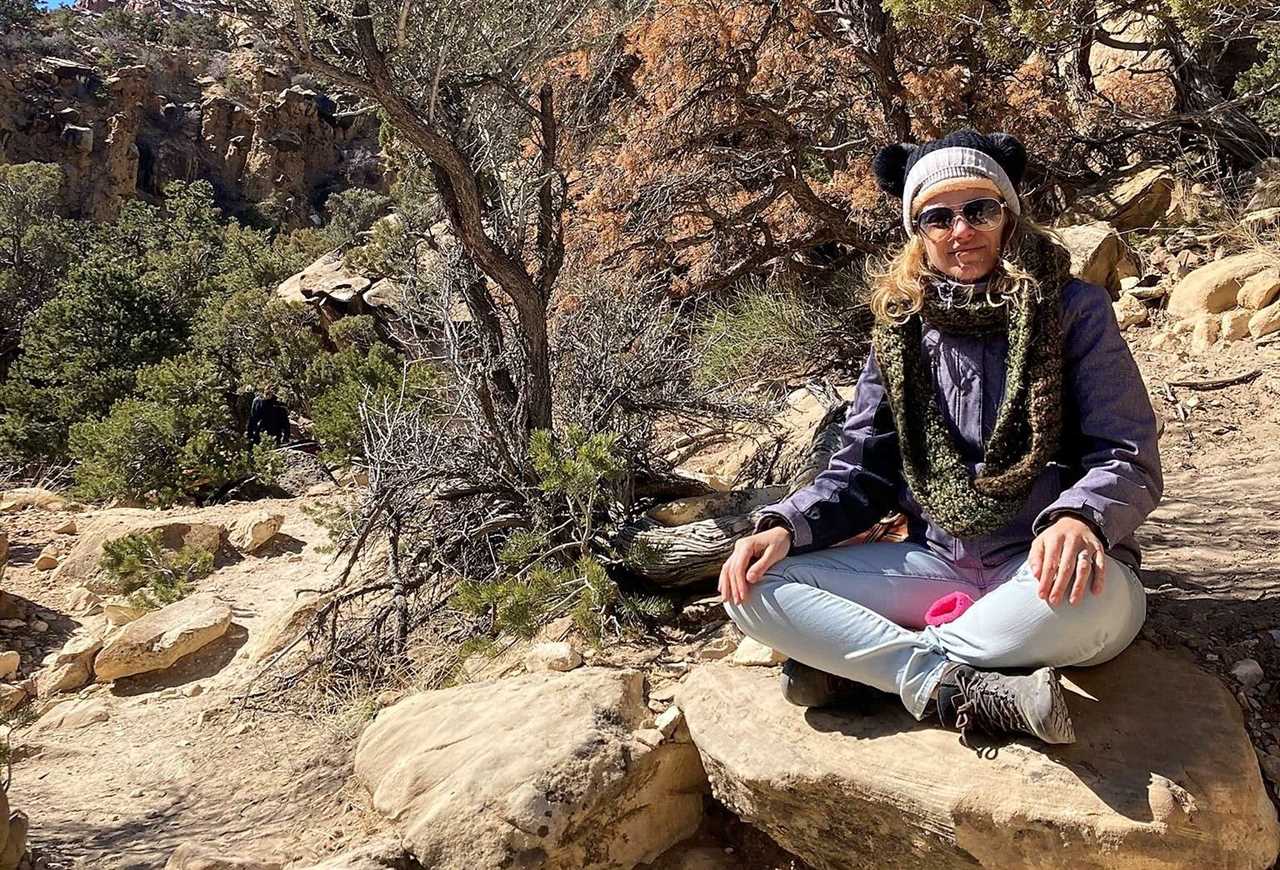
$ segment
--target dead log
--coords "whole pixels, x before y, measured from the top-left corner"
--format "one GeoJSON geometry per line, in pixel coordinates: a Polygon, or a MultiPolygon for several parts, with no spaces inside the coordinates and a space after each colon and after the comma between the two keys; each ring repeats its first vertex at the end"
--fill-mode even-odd
{"type": "Polygon", "coordinates": [[[752,528],[752,518],[747,514],[696,521],[673,527],[664,526],[652,519],[644,518],[622,529],[614,542],[622,557],[623,566],[630,572],[654,585],[666,588],[682,588],[703,584],[718,577],[721,565],[732,551],[735,542],[752,528]]]}
{"type": "Polygon", "coordinates": [[[718,577],[721,565],[732,551],[735,542],[753,528],[755,510],[776,501],[812,481],[827,465],[831,455],[839,446],[847,406],[841,403],[824,415],[811,439],[806,461],[791,477],[788,485],[704,496],[705,503],[691,507],[664,505],[619,532],[613,542],[627,571],[654,585],[665,588],[683,588],[708,583],[718,577]],[[702,508],[737,512],[723,516],[698,519],[673,526],[664,525],[657,519],[703,515],[702,508]]]}

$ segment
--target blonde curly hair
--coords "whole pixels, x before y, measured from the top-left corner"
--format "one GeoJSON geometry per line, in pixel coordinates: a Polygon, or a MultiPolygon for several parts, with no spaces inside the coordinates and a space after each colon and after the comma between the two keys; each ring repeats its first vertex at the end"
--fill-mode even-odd
{"type": "MultiPolygon", "coordinates": [[[[876,320],[882,323],[901,323],[922,310],[927,279],[947,279],[929,262],[924,241],[920,233],[913,233],[894,256],[868,265],[871,289],[868,303],[876,320]]],[[[994,271],[994,283],[991,289],[1015,295],[1036,283],[1034,277],[1002,253],[1020,244],[1025,236],[1039,236],[1061,243],[1060,239],[1052,229],[1035,221],[1024,213],[1011,219],[1007,225],[1001,247],[1002,256],[994,271]]]]}

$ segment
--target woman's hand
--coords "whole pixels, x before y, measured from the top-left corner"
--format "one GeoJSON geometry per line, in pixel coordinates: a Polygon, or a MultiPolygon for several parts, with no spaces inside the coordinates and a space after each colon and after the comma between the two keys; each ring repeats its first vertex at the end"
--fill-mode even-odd
{"type": "Polygon", "coordinates": [[[791,548],[791,533],[786,527],[776,526],[738,540],[731,555],[724,563],[720,571],[719,590],[726,602],[737,604],[746,600],[749,585],[759,582],[770,568],[787,555],[791,548]]]}
{"type": "Polygon", "coordinates": [[[1069,592],[1068,602],[1073,605],[1081,602],[1087,590],[1096,595],[1102,591],[1105,577],[1105,559],[1104,546],[1089,524],[1076,517],[1062,516],[1035,538],[1030,549],[1030,567],[1039,584],[1038,595],[1056,607],[1069,592]]]}

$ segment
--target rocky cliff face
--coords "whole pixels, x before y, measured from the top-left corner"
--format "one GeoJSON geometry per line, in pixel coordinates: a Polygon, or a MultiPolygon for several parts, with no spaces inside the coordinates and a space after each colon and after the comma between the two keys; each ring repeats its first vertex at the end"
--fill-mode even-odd
{"type": "Polygon", "coordinates": [[[374,115],[343,111],[334,99],[305,87],[290,85],[290,72],[274,67],[247,45],[225,52],[184,49],[158,50],[144,63],[120,66],[108,75],[82,61],[28,53],[0,60],[0,163],[54,162],[65,170],[64,202],[69,215],[109,220],[130,197],[158,199],[168,182],[206,179],[212,183],[224,208],[240,215],[255,209],[268,219],[295,226],[312,220],[327,193],[353,186],[385,188],[374,115]]]}

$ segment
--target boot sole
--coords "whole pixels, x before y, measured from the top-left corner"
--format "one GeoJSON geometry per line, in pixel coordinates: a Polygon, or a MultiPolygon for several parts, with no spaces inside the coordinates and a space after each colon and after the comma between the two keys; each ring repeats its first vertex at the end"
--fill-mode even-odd
{"type": "Polygon", "coordinates": [[[1041,719],[1031,722],[1036,737],[1049,744],[1070,744],[1076,741],[1074,728],[1056,671],[1052,668],[1042,668],[1034,673],[1034,677],[1047,687],[1051,700],[1049,712],[1041,719]]]}

